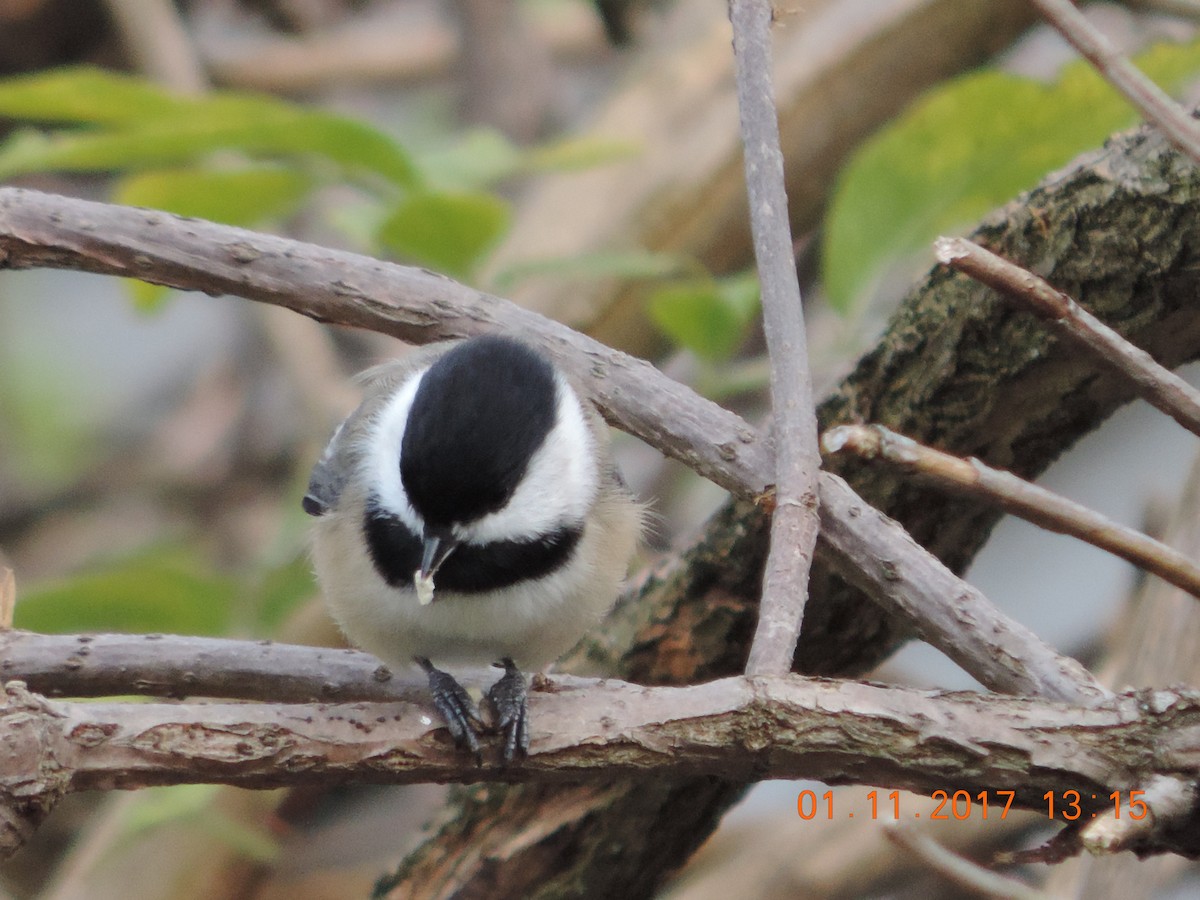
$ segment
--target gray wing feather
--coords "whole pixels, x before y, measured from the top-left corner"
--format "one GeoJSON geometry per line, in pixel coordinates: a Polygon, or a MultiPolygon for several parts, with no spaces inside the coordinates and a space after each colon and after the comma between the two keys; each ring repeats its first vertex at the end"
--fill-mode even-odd
{"type": "Polygon", "coordinates": [[[303,497],[302,504],[305,512],[314,517],[323,515],[335,507],[346,479],[346,474],[337,464],[340,441],[346,425],[345,421],[338,426],[314,467],[310,476],[307,492],[303,497]]]}

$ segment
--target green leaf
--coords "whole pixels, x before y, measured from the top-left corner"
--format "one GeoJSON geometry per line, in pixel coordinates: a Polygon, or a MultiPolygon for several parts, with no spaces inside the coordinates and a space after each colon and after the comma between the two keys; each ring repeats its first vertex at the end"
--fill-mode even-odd
{"type": "Polygon", "coordinates": [[[0,114],[102,126],[35,135],[25,129],[0,145],[0,179],[37,171],[129,171],[182,164],[198,160],[220,151],[236,151],[252,157],[299,160],[324,159],[356,177],[365,174],[381,176],[401,188],[416,188],[420,179],[407,153],[392,138],[361,122],[263,96],[225,92],[196,97],[168,94],[122,77],[87,69],[59,70],[46,77],[49,83],[41,86],[27,78],[0,81],[0,114]],[[137,115],[123,116],[112,111],[109,100],[98,101],[101,113],[79,108],[65,97],[74,79],[83,83],[86,96],[136,97],[137,115]],[[35,109],[34,101],[40,93],[50,98],[44,110],[35,109]]]}
{"type": "Polygon", "coordinates": [[[0,116],[28,121],[106,124],[130,123],[175,112],[188,103],[186,99],[173,96],[146,80],[89,67],[69,67],[0,80],[0,116]]]}
{"type": "Polygon", "coordinates": [[[442,146],[422,155],[417,163],[430,185],[449,190],[485,189],[504,179],[521,173],[555,171],[571,171],[590,168],[636,155],[641,148],[628,142],[612,141],[588,137],[566,139],[527,149],[519,148],[501,133],[490,129],[474,129],[448,146],[442,146]]]}
{"type": "Polygon", "coordinates": [[[169,824],[196,817],[205,812],[223,789],[219,784],[185,784],[168,787],[154,787],[138,792],[135,801],[126,810],[121,822],[121,840],[133,839],[169,824]]]}
{"type": "Polygon", "coordinates": [[[759,295],[756,277],[752,273],[721,280],[698,280],[666,286],[655,291],[648,300],[648,307],[651,318],[659,329],[677,344],[690,350],[703,359],[714,361],[728,359],[744,341],[748,327],[758,312],[759,295]]]}
{"type": "Polygon", "coordinates": [[[605,251],[575,256],[526,261],[509,266],[494,277],[493,281],[496,292],[507,293],[518,283],[528,278],[549,276],[564,279],[590,279],[610,277],[632,280],[643,279],[657,279],[688,275],[699,278],[707,276],[704,267],[692,257],[678,254],[634,250],[630,251],[605,251]]]}
{"type": "MultiPolygon", "coordinates": [[[[1043,176],[1137,119],[1132,109],[1091,67],[1081,60],[1066,67],[1055,84],[1047,84],[996,71],[981,71],[943,84],[916,101],[906,112],[860,147],[839,176],[831,199],[822,259],[825,286],[832,305],[843,311],[870,292],[895,262],[926,250],[938,234],[956,231],[1034,184],[1043,176]]],[[[1175,90],[1200,68],[1200,43],[1185,45],[1162,45],[1137,58],[1139,66],[1168,89],[1175,90]]]]}
{"type": "Polygon", "coordinates": [[[473,129],[448,146],[439,147],[420,158],[417,162],[429,185],[442,189],[469,190],[485,188],[516,172],[521,166],[522,151],[501,133],[490,129],[473,129]]]}
{"type": "Polygon", "coordinates": [[[231,225],[250,225],[287,215],[294,211],[315,182],[305,173],[281,167],[256,167],[230,170],[176,169],[151,171],[123,178],[114,189],[114,201],[122,204],[155,208],[186,216],[203,218],[231,225]]]}
{"type": "Polygon", "coordinates": [[[224,634],[230,622],[235,589],[231,580],[216,575],[184,551],[174,547],[158,547],[50,585],[34,585],[23,592],[15,610],[14,625],[19,628],[48,633],[63,633],[97,631],[150,632],[170,632],[198,635],[224,634]]]}
{"type": "Polygon", "coordinates": [[[489,194],[473,193],[422,193],[411,194],[397,206],[379,229],[377,238],[386,249],[401,257],[446,273],[461,276],[467,274],[483,253],[497,241],[507,227],[509,219],[509,209],[503,201],[489,194]]]}

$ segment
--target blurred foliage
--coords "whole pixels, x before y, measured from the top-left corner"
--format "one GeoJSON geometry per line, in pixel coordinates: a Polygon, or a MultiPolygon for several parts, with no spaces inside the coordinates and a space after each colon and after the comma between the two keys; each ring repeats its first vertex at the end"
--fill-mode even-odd
{"type": "Polygon", "coordinates": [[[61,412],[73,409],[74,397],[72,386],[61,370],[49,361],[31,358],[0,333],[0,356],[6,363],[0,371],[0,426],[0,471],[6,477],[19,479],[33,489],[58,483],[77,474],[82,461],[94,448],[94,438],[72,417],[61,412]]]}
{"type": "Polygon", "coordinates": [[[102,565],[58,583],[36,586],[23,590],[14,616],[15,627],[47,633],[65,633],[114,630],[139,633],[175,632],[197,635],[219,635],[228,633],[236,590],[233,579],[215,573],[192,547],[167,545],[148,548],[134,555],[102,565]]]}
{"type": "Polygon", "coordinates": [[[494,287],[502,293],[511,291],[514,286],[529,278],[551,276],[566,280],[571,279],[617,278],[629,280],[667,279],[681,276],[702,277],[707,274],[704,266],[692,257],[676,254],[638,250],[623,251],[603,251],[573,256],[524,261],[510,266],[496,275],[493,280],[494,287]]]}
{"type": "Polygon", "coordinates": [[[261,862],[270,862],[278,855],[279,843],[269,832],[249,827],[220,811],[216,805],[225,790],[220,784],[195,784],[142,789],[138,792],[121,816],[119,842],[130,843],[165,826],[184,826],[196,829],[236,851],[246,859],[261,862]]]}
{"type": "Polygon", "coordinates": [[[753,270],[720,278],[712,277],[701,262],[692,257],[673,253],[632,250],[600,252],[572,257],[530,261],[512,265],[495,276],[494,283],[499,291],[506,292],[525,279],[549,276],[565,280],[607,278],[658,283],[647,293],[647,312],[653,324],[673,345],[690,351],[705,362],[727,362],[742,345],[759,312],[759,293],[757,275],[753,270]]]}
{"type": "Polygon", "coordinates": [[[438,188],[460,190],[485,188],[511,177],[546,171],[569,171],[585,169],[636,156],[641,148],[627,142],[586,138],[566,137],[537,147],[521,148],[515,145],[502,133],[489,129],[475,128],[457,136],[452,142],[440,144],[429,150],[416,153],[418,167],[427,184],[438,188]]]}
{"type": "MultiPolygon", "coordinates": [[[[839,177],[830,204],[823,247],[823,277],[831,304],[842,311],[867,298],[891,265],[928,249],[934,238],[974,222],[1087,149],[1099,146],[1112,133],[1135,124],[1137,113],[1087,62],[1080,60],[1065,67],[1056,81],[1049,84],[998,71],[981,71],[939,84],[853,153],[839,177]]],[[[1135,58],[1136,65],[1167,90],[1176,92],[1200,72],[1199,42],[1183,45],[1159,45],[1135,58]]]]}
{"type": "Polygon", "coordinates": [[[657,327],[678,345],[690,350],[702,359],[710,362],[728,360],[741,346],[758,314],[761,303],[757,275],[751,271],[719,279],[699,279],[669,284],[654,291],[649,298],[649,312],[657,327]]]}
{"type": "MultiPolygon", "coordinates": [[[[634,149],[625,144],[572,140],[530,149],[518,148],[498,133],[477,130],[416,160],[406,147],[384,132],[361,121],[266,96],[224,91],[195,96],[172,93],[139,78],[88,67],[74,67],[0,80],[0,117],[33,124],[17,128],[0,146],[0,180],[37,172],[110,173],[117,175],[113,200],[241,226],[264,226],[295,213],[320,188],[340,183],[356,187],[376,211],[359,217],[375,226],[367,233],[353,228],[348,235],[365,242],[361,249],[468,278],[508,226],[507,204],[488,191],[503,179],[527,172],[585,167],[628,156],[634,149]]],[[[135,294],[143,305],[160,296],[161,291],[152,287],[135,294]]]]}
{"type": "Polygon", "coordinates": [[[380,244],[400,256],[421,260],[433,268],[454,276],[465,276],[472,262],[492,246],[507,227],[509,216],[508,204],[486,193],[447,192],[411,193],[396,206],[380,227],[377,234],[380,244]]]}
{"type": "Polygon", "coordinates": [[[308,559],[294,548],[285,561],[243,577],[217,573],[211,563],[194,546],[171,543],[148,547],[128,556],[91,565],[86,570],[55,583],[36,585],[23,589],[14,616],[14,627],[46,633],[117,631],[133,633],[176,633],[207,636],[236,634],[271,635],[287,615],[316,591],[308,559]]]}

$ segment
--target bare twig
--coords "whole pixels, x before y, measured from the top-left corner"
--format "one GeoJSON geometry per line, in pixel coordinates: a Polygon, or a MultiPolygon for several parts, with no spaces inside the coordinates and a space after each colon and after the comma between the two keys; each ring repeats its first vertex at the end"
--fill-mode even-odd
{"type": "Polygon", "coordinates": [[[997,874],[945,848],[931,836],[903,826],[893,826],[883,829],[887,838],[920,859],[931,869],[972,894],[993,900],[1050,900],[1049,896],[1017,880],[997,874]]]}
{"type": "Polygon", "coordinates": [[[1176,825],[1183,821],[1195,807],[1197,797],[1195,783],[1173,777],[1155,776],[1139,782],[1140,797],[1131,793],[1126,796],[1124,808],[1118,812],[1115,804],[1107,808],[1083,828],[1080,838],[1084,848],[1094,853],[1114,853],[1130,848],[1166,826],[1176,825]],[[1139,817],[1130,814],[1138,811],[1130,807],[1133,799],[1138,799],[1146,804],[1147,815],[1139,817]]]}
{"type": "Polygon", "coordinates": [[[1031,0],[1040,12],[1079,53],[1089,60],[1104,77],[1138,109],[1147,120],[1161,129],[1171,142],[1195,161],[1200,163],[1200,128],[1182,107],[1124,57],[1070,0],[1031,0]]]}
{"type": "Polygon", "coordinates": [[[362,651],[290,645],[269,641],[247,641],[189,636],[124,634],[50,635],[19,631],[0,632],[0,681],[21,680],[33,691],[52,697],[96,697],[131,694],[178,698],[197,697],[269,701],[282,703],[372,701],[424,702],[429,692],[419,684],[397,677],[375,657],[362,651]]]}
{"type": "Polygon", "coordinates": [[[1130,380],[1144,399],[1194,433],[1200,435],[1200,393],[1180,377],[1156,362],[1149,354],[1131,344],[1068,296],[1035,275],[967,239],[941,237],[934,243],[938,261],[979,281],[1000,292],[1052,325],[1057,332],[1085,348],[1103,363],[1115,369],[1130,380]]]}
{"type": "Polygon", "coordinates": [[[1109,694],[1080,663],[1058,654],[1025,626],[1004,615],[975,588],[928,554],[896,523],[861,499],[838,477],[825,473],[821,482],[821,540],[817,551],[848,581],[868,594],[875,602],[914,625],[920,637],[941,651],[986,687],[996,691],[1068,701],[1085,705],[1099,701],[1109,694]]]}
{"type": "Polygon", "coordinates": [[[864,459],[886,461],[931,484],[994,504],[1045,529],[1079,538],[1118,556],[1152,573],[1200,598],[1200,569],[1184,555],[1165,545],[1087,508],[1009,473],[989,467],[976,459],[963,459],[922,445],[878,425],[855,425],[832,428],[823,436],[823,447],[828,453],[850,452],[864,459]]]}
{"type": "MultiPolygon", "coordinates": [[[[742,497],[757,497],[772,480],[772,450],[750,424],[667,378],[650,365],[610,349],[552,321],[429,272],[232,227],[150,211],[61,197],[13,188],[0,188],[0,266],[66,268],[126,276],[214,294],[229,293],[291,309],[315,319],[367,328],[417,343],[496,330],[514,332],[539,346],[589,387],[607,419],[742,497]]],[[[1098,695],[1091,677],[1076,665],[1058,656],[1017,623],[1012,623],[914,541],[896,523],[874,511],[841,480],[821,472],[822,540],[836,569],[848,579],[899,606],[940,648],[979,648],[975,622],[993,621],[1004,649],[997,659],[959,649],[955,660],[988,687],[1067,699],[1098,695]]]]}
{"type": "Polygon", "coordinates": [[[751,675],[788,672],[791,667],[808,593],[809,574],[818,531],[818,476],[820,460],[802,306],[789,223],[783,161],[771,74],[770,31],[774,11],[770,0],[730,0],[737,88],[752,233],[762,296],[763,324],[771,365],[771,393],[775,447],[775,506],[757,627],[746,670],[751,675]]]}
{"type": "MultiPolygon", "coordinates": [[[[4,632],[12,628],[16,597],[15,575],[12,569],[5,567],[0,567],[0,632],[4,632]]],[[[0,635],[0,640],[4,639],[0,635]]]]}

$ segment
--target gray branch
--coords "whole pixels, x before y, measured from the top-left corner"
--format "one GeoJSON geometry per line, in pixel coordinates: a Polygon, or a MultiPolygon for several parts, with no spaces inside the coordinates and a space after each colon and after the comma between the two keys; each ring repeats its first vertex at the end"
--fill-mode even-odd
{"type": "MultiPolygon", "coordinates": [[[[1037,809],[1045,792],[1079,791],[1088,809],[1104,809],[1109,792],[1130,789],[1152,774],[1191,779],[1200,778],[1200,692],[1152,691],[1126,694],[1090,708],[982,694],[921,692],[853,682],[775,677],[733,678],[683,688],[647,688],[620,682],[557,677],[530,697],[534,731],[530,757],[520,765],[466,764],[424,707],[398,702],[327,705],[75,703],[45,699],[10,681],[0,702],[6,762],[0,776],[0,811],[48,808],[63,794],[75,791],[203,782],[262,788],[346,780],[392,783],[500,780],[513,782],[563,779],[577,782],[681,771],[739,781],[764,778],[801,778],[896,787],[928,794],[935,790],[982,792],[1018,791],[1017,805],[1037,809]]],[[[22,837],[13,821],[0,818],[0,852],[16,849],[22,837]]],[[[1173,837],[1170,849],[1195,854],[1195,833],[1173,837]]]]}
{"type": "Polygon", "coordinates": [[[738,102],[752,233],[762,295],[763,325],[771,366],[772,427],[777,451],[775,504],[757,628],[746,670],[749,675],[785,673],[791,669],[808,593],[809,575],[818,532],[818,481],[820,458],[802,305],[789,222],[783,160],[771,73],[770,28],[774,13],[770,0],[730,0],[729,13],[733,28],[738,102]]]}

